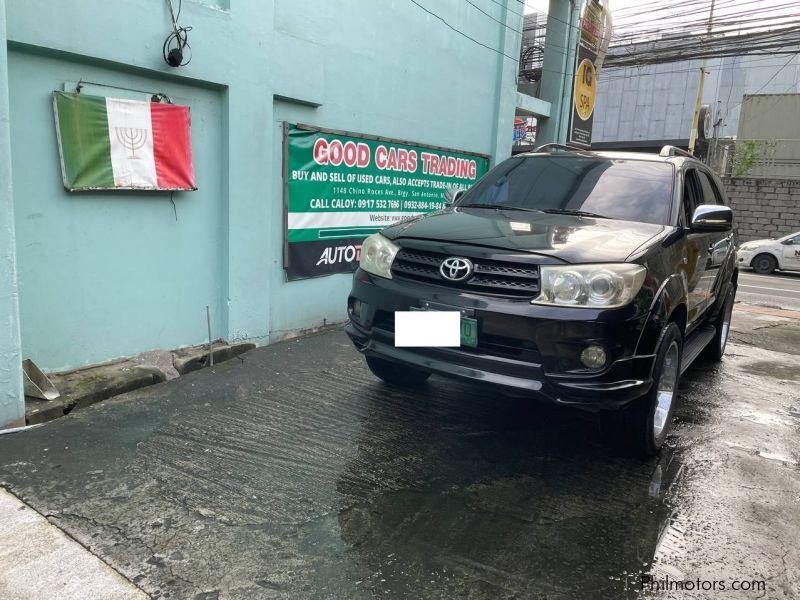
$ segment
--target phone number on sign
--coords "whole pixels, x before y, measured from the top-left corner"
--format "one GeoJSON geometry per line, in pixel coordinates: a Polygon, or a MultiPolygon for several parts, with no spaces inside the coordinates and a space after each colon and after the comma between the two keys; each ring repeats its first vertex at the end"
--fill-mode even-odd
{"type": "Polygon", "coordinates": [[[442,209],[444,205],[444,201],[426,200],[403,200],[371,199],[328,199],[316,198],[309,201],[309,208],[312,210],[329,209],[395,209],[429,211],[442,209]]]}
{"type": "Polygon", "coordinates": [[[440,201],[407,200],[403,202],[403,208],[407,209],[422,210],[438,210],[444,207],[444,202],[440,201]]]}

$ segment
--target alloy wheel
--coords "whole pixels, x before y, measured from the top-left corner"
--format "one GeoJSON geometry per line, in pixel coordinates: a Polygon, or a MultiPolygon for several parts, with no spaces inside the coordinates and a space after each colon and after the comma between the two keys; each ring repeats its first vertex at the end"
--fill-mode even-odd
{"type": "Polygon", "coordinates": [[[721,327],[720,342],[720,354],[724,353],[724,352],[729,334],[731,318],[732,318],[733,301],[732,297],[726,304],[720,326],[721,327]]]}
{"type": "Polygon", "coordinates": [[[671,407],[675,396],[679,370],[679,347],[677,341],[673,340],[670,344],[665,354],[663,363],[657,385],[656,392],[656,405],[653,417],[653,434],[655,438],[659,438],[667,425],[671,407]]]}

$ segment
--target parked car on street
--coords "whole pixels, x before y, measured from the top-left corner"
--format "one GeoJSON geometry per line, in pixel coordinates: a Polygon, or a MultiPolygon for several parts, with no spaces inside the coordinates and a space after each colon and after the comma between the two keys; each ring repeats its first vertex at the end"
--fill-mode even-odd
{"type": "Polygon", "coordinates": [[[433,373],[522,390],[547,401],[603,413],[641,453],[652,455],[661,448],[671,424],[680,376],[700,354],[719,361],[725,349],[738,278],[732,213],[720,180],[705,165],[677,148],[665,147],[660,154],[593,152],[552,145],[501,162],[445,209],[388,227],[364,240],[348,303],[349,323],[345,329],[375,375],[392,385],[419,386],[433,373]],[[453,347],[398,347],[395,315],[413,311],[458,312],[460,345],[453,347]]]}
{"type": "Polygon", "coordinates": [[[739,266],[751,267],[759,274],[770,274],[777,269],[784,270],[800,270],[800,232],[796,232],[777,239],[765,239],[746,242],[739,247],[737,254],[739,266]]]}

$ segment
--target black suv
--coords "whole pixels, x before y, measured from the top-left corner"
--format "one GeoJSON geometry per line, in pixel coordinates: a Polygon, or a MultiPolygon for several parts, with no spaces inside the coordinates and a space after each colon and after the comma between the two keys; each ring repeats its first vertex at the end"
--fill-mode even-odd
{"type": "Polygon", "coordinates": [[[621,424],[638,450],[650,456],[659,450],[670,426],[680,374],[701,354],[718,361],[725,349],[738,278],[732,215],[720,180],[708,167],[681,150],[667,146],[658,154],[579,151],[553,145],[503,161],[443,210],[391,226],[365,239],[349,299],[347,332],[374,374],[390,384],[421,385],[433,372],[526,391],[551,402],[599,411],[621,424]],[[395,311],[459,311],[462,343],[459,347],[395,347],[395,311]]]}

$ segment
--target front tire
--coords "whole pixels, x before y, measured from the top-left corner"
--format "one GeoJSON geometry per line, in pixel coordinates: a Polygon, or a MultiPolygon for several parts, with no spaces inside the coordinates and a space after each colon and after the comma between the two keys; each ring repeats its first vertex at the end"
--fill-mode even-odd
{"type": "Polygon", "coordinates": [[[627,439],[635,453],[648,457],[657,454],[663,445],[671,426],[671,422],[677,399],[683,343],[683,336],[678,326],[674,323],[669,323],[662,334],[655,360],[653,371],[653,386],[649,392],[623,409],[621,415],[627,439]]]}
{"type": "Polygon", "coordinates": [[[366,356],[366,362],[369,369],[374,375],[388,384],[405,387],[414,387],[422,385],[430,377],[430,373],[372,356],[366,356]]]}
{"type": "Polygon", "coordinates": [[[771,254],[759,254],[751,261],[751,265],[755,272],[761,274],[770,274],[774,272],[777,267],[777,261],[771,254]]]}

